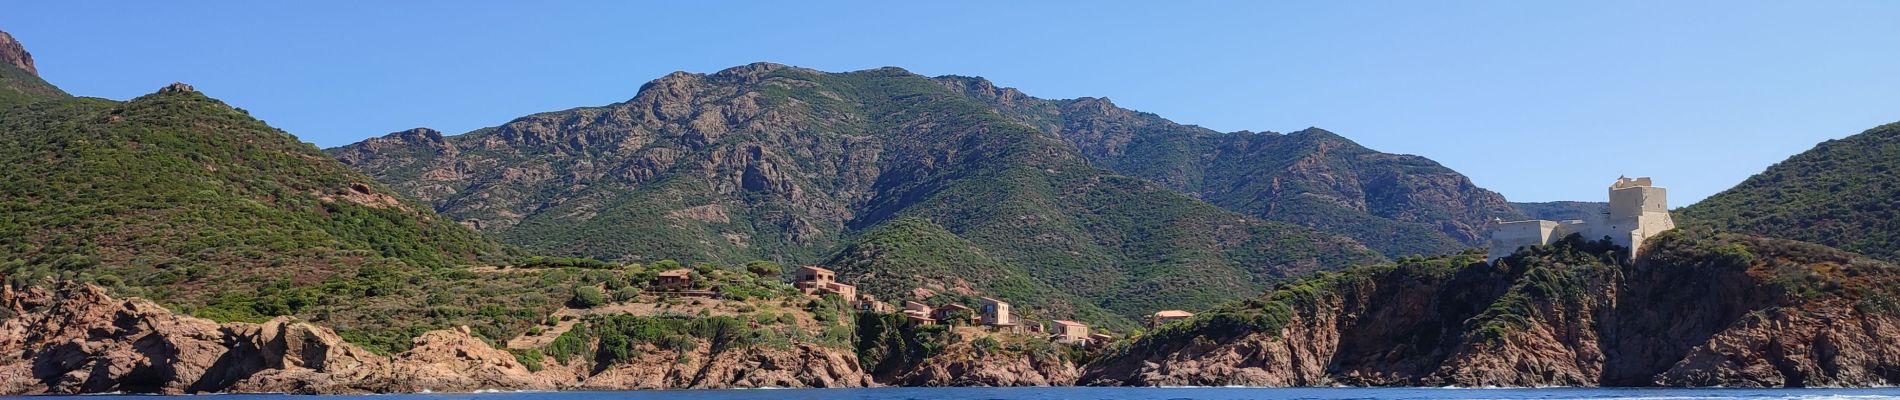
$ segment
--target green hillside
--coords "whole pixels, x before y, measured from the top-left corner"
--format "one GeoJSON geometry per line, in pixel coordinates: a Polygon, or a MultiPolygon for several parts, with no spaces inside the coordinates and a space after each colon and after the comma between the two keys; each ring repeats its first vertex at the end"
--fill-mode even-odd
{"type": "Polygon", "coordinates": [[[1374,151],[1336,134],[1315,127],[1285,134],[1269,132],[1222,132],[1174,122],[1156,115],[1122,108],[1103,98],[1039,99],[976,77],[947,76],[932,78],[943,86],[986,104],[1014,120],[1069,143],[1093,164],[1117,173],[1146,179],[1229,210],[1263,219],[1292,223],[1347,235],[1389,257],[1455,252],[1485,243],[1488,226],[1496,218],[1511,220],[1523,217],[1501,195],[1479,187],[1459,173],[1423,157],[1374,151]]]}
{"type": "Polygon", "coordinates": [[[820,262],[883,224],[910,216],[932,221],[1004,265],[1017,266],[1031,278],[1129,318],[1158,308],[1194,308],[1252,293],[1285,276],[1380,258],[1351,239],[1295,225],[1254,219],[1207,204],[1158,184],[1096,168],[1070,144],[1001,114],[996,109],[926,78],[894,67],[837,74],[771,64],[751,64],[708,75],[675,73],[646,84],[634,98],[617,104],[530,115],[504,125],[453,136],[412,130],[329,150],[339,160],[507,241],[541,252],[639,262],[663,258],[733,263],[765,258],[789,264],[820,262]]]}
{"type": "Polygon", "coordinates": [[[0,107],[7,107],[41,100],[66,98],[70,96],[58,88],[48,83],[30,72],[0,61],[0,107]]]}
{"type": "Polygon", "coordinates": [[[408,335],[465,323],[495,337],[525,329],[566,297],[563,282],[582,277],[542,277],[528,274],[476,281],[460,267],[508,260],[514,257],[508,249],[419,205],[389,195],[389,189],[325,156],[320,150],[180,83],[156,93],[122,102],[93,98],[52,98],[0,107],[0,273],[11,285],[43,284],[54,278],[100,283],[119,295],[146,297],[191,313],[222,320],[260,320],[285,314],[320,321],[372,346],[383,349],[406,347],[408,335]]]}
{"type": "Polygon", "coordinates": [[[1900,210],[1895,199],[1900,199],[1900,123],[1879,126],[1846,138],[1827,141],[1770,167],[1735,186],[1677,212],[1679,226],[1703,227],[1818,243],[1890,261],[1900,260],[1900,210]]]}

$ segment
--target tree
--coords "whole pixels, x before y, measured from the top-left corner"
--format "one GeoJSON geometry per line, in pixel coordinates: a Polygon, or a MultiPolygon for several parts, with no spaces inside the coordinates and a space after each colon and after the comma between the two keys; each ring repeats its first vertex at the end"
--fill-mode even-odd
{"type": "Polygon", "coordinates": [[[606,304],[605,294],[597,287],[590,285],[578,285],[573,288],[573,297],[569,304],[579,308],[591,308],[606,304]]]}
{"type": "Polygon", "coordinates": [[[760,276],[776,277],[782,273],[782,266],[774,262],[762,260],[757,260],[746,263],[745,267],[747,271],[760,276]]]}

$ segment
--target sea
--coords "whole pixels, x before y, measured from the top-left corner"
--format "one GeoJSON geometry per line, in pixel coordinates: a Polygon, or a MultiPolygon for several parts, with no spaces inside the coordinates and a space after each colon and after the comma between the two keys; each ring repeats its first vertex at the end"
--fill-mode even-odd
{"type": "MultiPolygon", "coordinates": [[[[1553,388],[1523,389],[1377,388],[1128,388],[1049,387],[1045,388],[874,388],[852,389],[778,389],[551,392],[444,393],[332,396],[226,394],[206,395],[218,400],[262,399],[281,400],[304,399],[426,400],[621,400],[930,400],[1244,400],[1263,399],[1286,400],[1499,400],[1532,399],[1555,400],[1712,400],[1747,399],[1810,400],[1900,400],[1900,388],[1855,389],[1765,389],[1553,388]]],[[[85,395],[85,399],[145,399],[186,396],[85,395]]]]}

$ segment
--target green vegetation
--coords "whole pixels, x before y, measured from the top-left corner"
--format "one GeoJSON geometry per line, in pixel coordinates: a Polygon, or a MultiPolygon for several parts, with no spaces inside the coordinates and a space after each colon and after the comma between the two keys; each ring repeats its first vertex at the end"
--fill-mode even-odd
{"type": "Polygon", "coordinates": [[[1900,122],[1880,126],[1846,138],[1827,141],[1781,162],[1727,190],[1677,211],[1677,222],[1683,227],[1723,230],[1818,243],[1890,261],[1900,261],[1900,208],[1895,208],[1893,199],[1900,198],[1900,122]]]}
{"type": "MultiPolygon", "coordinates": [[[[759,65],[706,76],[673,75],[653,84],[687,83],[704,89],[676,97],[651,89],[627,103],[532,115],[502,126],[439,139],[407,132],[376,139],[380,146],[362,144],[330,149],[330,153],[457,218],[485,221],[501,240],[543,253],[632,262],[664,258],[703,260],[726,264],[764,258],[788,265],[828,259],[868,276],[884,268],[955,271],[977,288],[1048,312],[1118,326],[1160,308],[1200,309],[1258,292],[1289,276],[1382,259],[1350,238],[1291,224],[1250,219],[1144,180],[1100,170],[1068,143],[1015,120],[936,81],[894,68],[838,73],[759,65]],[[656,124],[615,116],[669,107],[682,101],[697,101],[695,108],[774,116],[747,120],[745,127],[713,135],[675,133],[683,115],[656,124]],[[508,180],[489,172],[452,182],[424,179],[422,175],[461,163],[536,172],[532,176],[584,178],[508,180]],[[915,230],[906,218],[938,224],[928,237],[901,239],[915,230]],[[632,140],[613,146],[594,140],[628,136],[634,132],[658,133],[652,141],[632,140]],[[862,243],[886,253],[866,262],[852,247],[862,243]],[[597,178],[600,165],[626,165],[628,170],[597,178]],[[942,262],[946,257],[981,254],[981,260],[942,262]],[[561,126],[553,131],[526,132],[537,126],[561,126]],[[485,145],[497,140],[509,144],[505,150],[485,145]]],[[[878,276],[871,292],[889,297],[913,282],[878,276]]]]}
{"type": "Polygon", "coordinates": [[[589,285],[575,286],[572,290],[573,296],[569,303],[573,306],[579,308],[591,308],[606,304],[607,300],[606,295],[597,287],[589,285]]]}
{"type": "Polygon", "coordinates": [[[1510,289],[1492,303],[1484,312],[1466,321],[1467,331],[1495,346],[1502,343],[1510,333],[1530,328],[1535,320],[1553,317],[1543,314],[1545,309],[1552,307],[1582,308],[1590,282],[1608,282],[1604,277],[1616,275],[1629,261],[1618,257],[1628,249],[1613,244],[1606,239],[1587,242],[1579,234],[1573,234],[1548,246],[1528,246],[1497,262],[1516,277],[1510,289]]]}
{"type": "Polygon", "coordinates": [[[857,330],[856,349],[861,367],[875,375],[881,375],[905,369],[923,360],[941,353],[946,345],[954,340],[945,325],[920,326],[909,324],[901,314],[858,313],[856,324],[857,330]]]}
{"type": "Polygon", "coordinates": [[[516,257],[510,250],[423,207],[385,195],[389,189],[325,156],[321,151],[218,101],[195,92],[171,91],[120,102],[91,98],[52,98],[0,108],[0,271],[12,285],[39,285],[60,278],[97,283],[118,295],[146,297],[187,312],[224,321],[260,321],[276,316],[296,316],[336,327],[345,336],[381,350],[406,348],[410,337],[422,331],[466,324],[489,336],[524,328],[559,303],[529,276],[479,281],[460,267],[471,264],[502,263],[516,257]]]}
{"type": "MultiPolygon", "coordinates": [[[[1033,277],[1023,268],[995,259],[974,244],[927,221],[917,218],[900,218],[877,228],[866,234],[825,263],[847,276],[864,277],[853,282],[862,291],[876,294],[894,304],[902,304],[911,289],[926,287],[945,288],[968,284],[988,296],[1010,301],[1019,313],[1032,317],[1082,320],[1113,328],[1133,328],[1131,319],[1104,310],[1094,303],[1057,289],[1033,277]]],[[[932,299],[913,299],[928,302],[932,299]]]]}
{"type": "Polygon", "coordinates": [[[0,63],[0,109],[45,100],[69,99],[69,95],[38,77],[25,70],[6,63],[0,63]]]}
{"type": "Polygon", "coordinates": [[[1521,217],[1500,195],[1478,188],[1457,172],[1422,157],[1381,153],[1315,127],[1287,134],[1242,132],[1223,133],[1196,126],[1178,124],[1153,114],[1121,109],[1105,99],[1046,100],[1023,96],[998,96],[989,82],[974,77],[948,76],[933,79],[1021,123],[1067,141],[1094,165],[1121,174],[1143,178],[1233,211],[1265,219],[1293,223],[1349,236],[1389,257],[1422,254],[1446,254],[1484,243],[1483,228],[1493,218],[1517,219],[1521,217]]]}

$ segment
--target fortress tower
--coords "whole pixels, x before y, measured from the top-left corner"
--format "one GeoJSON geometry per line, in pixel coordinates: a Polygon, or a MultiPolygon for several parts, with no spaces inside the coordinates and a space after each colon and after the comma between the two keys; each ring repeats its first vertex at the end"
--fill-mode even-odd
{"type": "Polygon", "coordinates": [[[1647,177],[1636,178],[1620,177],[1608,188],[1609,206],[1609,218],[1603,223],[1593,224],[1578,220],[1561,221],[1533,220],[1501,222],[1492,229],[1489,253],[1493,260],[1513,253],[1522,246],[1550,244],[1573,233],[1582,234],[1585,239],[1596,240],[1608,237],[1613,243],[1630,249],[1632,258],[1639,253],[1641,244],[1648,238],[1675,227],[1669,214],[1665,188],[1653,186],[1651,179],[1647,177]]]}
{"type": "Polygon", "coordinates": [[[1609,187],[1610,213],[1608,224],[1586,236],[1589,240],[1609,236],[1615,244],[1631,248],[1633,257],[1642,243],[1648,238],[1675,227],[1669,213],[1667,205],[1665,188],[1653,186],[1650,177],[1634,178],[1621,177],[1609,187]]]}

